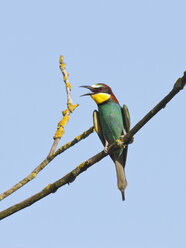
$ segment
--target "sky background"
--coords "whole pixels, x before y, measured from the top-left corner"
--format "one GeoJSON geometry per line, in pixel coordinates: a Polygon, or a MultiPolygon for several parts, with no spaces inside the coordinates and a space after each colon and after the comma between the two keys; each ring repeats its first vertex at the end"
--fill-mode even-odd
{"type": "MultiPolygon", "coordinates": [[[[96,106],[90,97],[78,97],[88,91],[78,87],[82,85],[91,85],[95,83],[105,83],[110,86],[121,104],[126,104],[130,110],[132,127],[171,90],[176,80],[183,75],[186,65],[185,1],[152,1],[148,0],[134,1],[117,0],[71,1],[42,1],[1,1],[0,14],[1,37],[0,42],[0,102],[1,110],[0,133],[1,140],[0,159],[0,192],[3,192],[29,174],[47,155],[52,144],[57,125],[62,116],[60,112],[66,108],[66,93],[61,73],[59,69],[59,56],[63,54],[72,87],[72,95],[73,103],[79,103],[78,109],[71,115],[69,123],[65,128],[65,134],[59,144],[61,146],[92,126],[92,113],[96,106]]],[[[129,148],[126,169],[128,185],[126,191],[126,201],[122,202],[120,193],[117,188],[114,164],[108,156],[82,174],[71,184],[61,188],[54,194],[50,195],[31,206],[6,218],[0,222],[1,244],[2,248],[63,247],[118,247],[137,248],[186,247],[186,167],[185,144],[186,135],[185,90],[183,90],[159,113],[135,135],[135,141],[129,148]]],[[[31,182],[12,195],[0,202],[0,209],[2,210],[31,196],[69,172],[81,163],[103,149],[101,142],[95,133],[55,159],[31,182]]]]}

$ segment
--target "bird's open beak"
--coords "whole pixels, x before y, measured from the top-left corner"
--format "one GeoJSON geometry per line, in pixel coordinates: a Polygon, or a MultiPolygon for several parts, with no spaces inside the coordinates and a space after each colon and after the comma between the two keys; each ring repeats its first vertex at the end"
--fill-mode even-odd
{"type": "Polygon", "coordinates": [[[93,95],[95,90],[93,87],[89,86],[79,86],[81,87],[89,89],[91,91],[93,92],[91,92],[86,94],[80,95],[83,96],[93,95]]]}

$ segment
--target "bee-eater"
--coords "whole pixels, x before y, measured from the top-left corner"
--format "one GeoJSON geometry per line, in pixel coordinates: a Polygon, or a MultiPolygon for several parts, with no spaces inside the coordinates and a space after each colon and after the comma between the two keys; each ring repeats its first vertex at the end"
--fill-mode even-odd
{"type": "MultiPolygon", "coordinates": [[[[91,97],[96,103],[98,107],[98,111],[95,110],[93,113],[94,126],[97,133],[104,146],[104,151],[107,152],[108,150],[108,146],[115,142],[115,141],[121,137],[121,135],[125,135],[130,129],[130,117],[128,109],[125,104],[122,109],[118,101],[114,95],[110,87],[105,84],[95,84],[91,86],[80,86],[90,90],[92,92],[82,95],[90,95],[91,97]]],[[[124,170],[126,161],[128,145],[124,147],[118,150],[112,154],[110,156],[115,163],[117,179],[117,185],[122,195],[122,200],[125,200],[124,192],[127,185],[127,183],[124,170]]]]}

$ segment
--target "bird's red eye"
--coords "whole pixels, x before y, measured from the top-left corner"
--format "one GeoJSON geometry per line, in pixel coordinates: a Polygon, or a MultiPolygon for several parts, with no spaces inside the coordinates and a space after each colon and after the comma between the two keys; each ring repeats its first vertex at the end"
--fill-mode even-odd
{"type": "Polygon", "coordinates": [[[100,87],[99,89],[100,91],[103,90],[103,87],[100,87]]]}

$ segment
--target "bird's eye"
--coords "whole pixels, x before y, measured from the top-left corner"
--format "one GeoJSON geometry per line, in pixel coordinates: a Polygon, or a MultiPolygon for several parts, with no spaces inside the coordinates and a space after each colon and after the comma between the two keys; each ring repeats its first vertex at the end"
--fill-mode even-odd
{"type": "Polygon", "coordinates": [[[99,91],[102,91],[103,89],[103,87],[101,87],[100,86],[99,91]]]}

